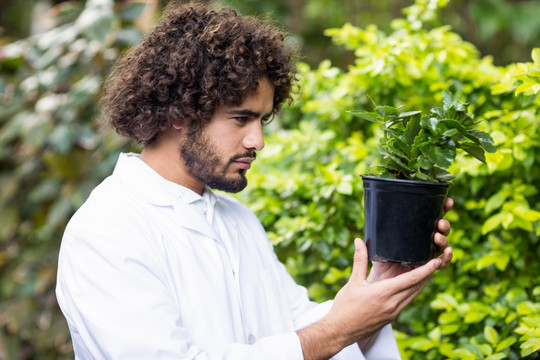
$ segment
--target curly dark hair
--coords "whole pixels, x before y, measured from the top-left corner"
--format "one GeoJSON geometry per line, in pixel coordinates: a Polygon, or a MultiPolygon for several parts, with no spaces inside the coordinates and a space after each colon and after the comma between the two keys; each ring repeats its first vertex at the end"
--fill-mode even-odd
{"type": "Polygon", "coordinates": [[[187,125],[191,132],[203,129],[218,108],[224,105],[238,105],[258,89],[258,81],[265,76],[275,88],[273,114],[277,112],[284,101],[291,101],[291,92],[297,73],[294,63],[296,52],[284,43],[285,35],[268,21],[241,15],[230,9],[211,10],[202,4],[193,3],[176,7],[167,8],[164,22],[159,25],[138,45],[119,59],[105,85],[103,100],[104,110],[110,122],[119,134],[132,138],[146,146],[153,143],[178,120],[187,125]]]}

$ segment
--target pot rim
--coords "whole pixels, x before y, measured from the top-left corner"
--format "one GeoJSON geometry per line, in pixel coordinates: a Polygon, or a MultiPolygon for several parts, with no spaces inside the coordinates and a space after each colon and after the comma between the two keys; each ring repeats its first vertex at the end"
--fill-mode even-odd
{"type": "Polygon", "coordinates": [[[450,182],[435,182],[420,180],[416,180],[400,179],[383,177],[368,175],[358,175],[363,179],[382,182],[386,182],[399,183],[405,185],[412,185],[410,186],[418,185],[427,186],[425,185],[431,186],[448,187],[453,184],[450,182]]]}

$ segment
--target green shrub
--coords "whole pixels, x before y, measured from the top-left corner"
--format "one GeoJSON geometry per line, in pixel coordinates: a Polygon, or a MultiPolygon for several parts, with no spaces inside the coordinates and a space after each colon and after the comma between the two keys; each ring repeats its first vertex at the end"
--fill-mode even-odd
{"type": "Polygon", "coordinates": [[[101,133],[96,120],[96,105],[103,81],[119,52],[139,39],[142,33],[131,25],[144,6],[138,3],[114,6],[113,2],[88,1],[84,8],[65,7],[58,15],[58,25],[43,34],[5,45],[0,51],[0,337],[0,358],[14,359],[41,358],[73,358],[67,325],[57,306],[54,291],[59,244],[66,222],[98,183],[111,172],[119,151],[128,149],[126,142],[108,131],[101,133]]]}
{"type": "Polygon", "coordinates": [[[449,193],[455,200],[454,209],[446,216],[454,224],[449,240],[454,249],[454,260],[449,267],[437,273],[419,298],[406,308],[394,325],[404,359],[498,359],[539,358],[540,340],[540,297],[539,272],[540,198],[537,187],[540,182],[540,80],[540,49],[533,50],[533,62],[499,67],[494,66],[490,57],[481,57],[473,45],[464,41],[448,27],[431,25],[435,15],[425,1],[418,1],[406,10],[407,19],[397,19],[392,23],[393,32],[385,34],[372,25],[363,30],[347,24],[340,28],[326,31],[338,43],[355,52],[356,59],[346,72],[324,61],[315,70],[301,63],[303,90],[296,103],[282,114],[283,129],[268,134],[266,148],[250,175],[250,187],[240,196],[260,216],[280,257],[299,282],[308,286],[311,295],[318,300],[332,298],[337,290],[347,279],[350,272],[354,237],[363,235],[362,189],[358,175],[365,173],[377,157],[378,130],[368,123],[352,116],[348,111],[366,107],[371,97],[376,103],[425,111],[441,102],[443,90],[451,91],[461,100],[470,103],[469,110],[481,121],[480,128],[492,135],[498,148],[496,153],[486,155],[486,165],[460,154],[449,171],[456,175],[449,193]]]}
{"type": "MultiPolygon", "coordinates": [[[[489,57],[480,58],[478,50],[444,26],[433,26],[438,7],[448,2],[420,0],[406,11],[407,19],[396,19],[388,35],[373,25],[360,29],[349,24],[326,32],[335,42],[355,52],[355,61],[346,72],[324,60],[315,70],[301,63],[303,91],[294,105],[284,110],[279,120],[267,129],[267,145],[249,175],[250,185],[239,196],[259,215],[277,252],[298,281],[308,286],[311,295],[318,300],[330,299],[349,276],[353,250],[353,238],[363,234],[362,190],[360,178],[378,156],[376,127],[351,116],[347,111],[365,107],[369,95],[375,102],[425,111],[441,102],[444,89],[472,105],[468,108],[481,121],[481,129],[492,134],[499,151],[486,155],[486,165],[459,155],[451,172],[457,175],[450,193],[457,203],[447,217],[454,223],[450,239],[455,255],[452,265],[436,274],[421,296],[403,312],[394,325],[404,359],[480,358],[493,359],[539,358],[540,339],[539,228],[540,216],[540,147],[539,50],[533,51],[533,62],[496,68],[489,57]]],[[[63,22],[44,34],[1,47],[0,58],[0,358],[72,358],[67,327],[55,301],[54,288],[58,247],[66,221],[95,185],[111,172],[118,153],[133,147],[108,131],[100,132],[95,106],[103,80],[119,52],[139,39],[141,33],[131,25],[142,9],[140,4],[89,0],[83,9],[69,8],[60,17],[63,22]]]]}

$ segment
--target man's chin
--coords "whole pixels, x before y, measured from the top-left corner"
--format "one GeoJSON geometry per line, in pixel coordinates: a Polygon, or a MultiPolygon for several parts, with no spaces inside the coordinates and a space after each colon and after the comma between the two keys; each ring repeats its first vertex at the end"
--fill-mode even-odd
{"type": "Polygon", "coordinates": [[[237,193],[243,190],[247,185],[247,178],[242,174],[238,174],[240,175],[234,178],[217,179],[207,184],[211,189],[222,191],[229,193],[237,193]]]}

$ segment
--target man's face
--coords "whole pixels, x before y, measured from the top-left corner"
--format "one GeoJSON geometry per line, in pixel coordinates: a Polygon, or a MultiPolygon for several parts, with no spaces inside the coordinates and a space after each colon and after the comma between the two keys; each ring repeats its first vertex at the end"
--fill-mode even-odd
{"type": "Polygon", "coordinates": [[[245,101],[238,106],[225,106],[218,109],[207,126],[203,130],[187,136],[180,148],[180,152],[189,173],[197,180],[207,185],[211,188],[233,193],[243,190],[247,184],[246,173],[256,156],[256,152],[264,147],[264,141],[262,133],[262,125],[270,116],[273,108],[274,88],[266,79],[260,79],[257,92],[247,97],[245,101]]]}

